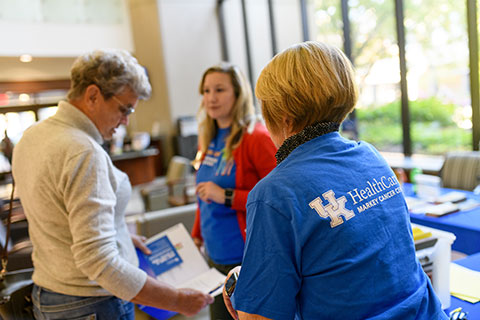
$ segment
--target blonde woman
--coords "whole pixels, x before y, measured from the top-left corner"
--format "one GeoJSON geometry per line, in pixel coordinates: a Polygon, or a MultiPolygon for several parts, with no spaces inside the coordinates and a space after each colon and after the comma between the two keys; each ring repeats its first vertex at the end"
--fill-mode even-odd
{"type": "Polygon", "coordinates": [[[247,205],[247,237],[244,257],[232,300],[240,319],[429,319],[447,319],[427,277],[416,258],[409,217],[403,194],[395,175],[378,152],[369,143],[346,140],[338,132],[340,124],[353,109],[358,98],[353,71],[349,61],[339,49],[317,42],[305,42],[291,47],[274,57],[261,73],[255,90],[262,106],[262,113],[271,136],[278,148],[276,168],[251,191],[247,205]]]}
{"type": "MultiPolygon", "coordinates": [[[[201,119],[199,125],[199,146],[197,180],[198,209],[192,235],[198,246],[204,245],[209,264],[225,274],[233,267],[241,263],[245,239],[246,203],[248,194],[258,181],[267,175],[275,166],[275,147],[266,129],[255,117],[252,94],[248,81],[236,66],[226,63],[206,69],[202,77],[199,90],[203,97],[199,112],[201,119]]],[[[226,319],[230,317],[220,296],[210,307],[212,319],[226,319]]]]}

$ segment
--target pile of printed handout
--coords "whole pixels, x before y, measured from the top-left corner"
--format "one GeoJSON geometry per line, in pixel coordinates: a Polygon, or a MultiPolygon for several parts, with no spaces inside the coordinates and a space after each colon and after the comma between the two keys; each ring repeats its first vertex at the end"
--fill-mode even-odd
{"type": "Polygon", "coordinates": [[[450,265],[450,289],[451,295],[463,300],[467,301],[471,303],[476,303],[480,301],[480,272],[469,269],[452,262],[450,265]]]}

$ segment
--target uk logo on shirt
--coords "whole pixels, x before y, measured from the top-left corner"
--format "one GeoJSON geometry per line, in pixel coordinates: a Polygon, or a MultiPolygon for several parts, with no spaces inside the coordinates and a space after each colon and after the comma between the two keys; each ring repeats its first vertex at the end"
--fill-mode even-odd
{"type": "MultiPolygon", "coordinates": [[[[393,175],[391,176],[383,176],[366,181],[362,188],[355,188],[347,192],[353,203],[354,209],[359,213],[366,212],[372,208],[381,205],[382,202],[387,201],[403,192],[396,177],[393,175]]],[[[355,216],[354,211],[350,210],[345,207],[347,200],[346,195],[336,198],[333,190],[329,190],[321,195],[328,202],[324,204],[321,197],[317,197],[309,203],[310,208],[315,210],[321,218],[330,218],[330,225],[332,229],[344,223],[342,217],[347,221],[355,216]]]]}
{"type": "Polygon", "coordinates": [[[330,223],[331,229],[343,223],[342,215],[347,221],[356,215],[351,210],[344,208],[347,200],[345,196],[340,197],[336,199],[334,191],[330,190],[322,194],[322,195],[328,203],[324,206],[320,197],[315,198],[314,200],[309,203],[309,206],[317,212],[320,217],[325,218],[330,218],[330,223]]]}

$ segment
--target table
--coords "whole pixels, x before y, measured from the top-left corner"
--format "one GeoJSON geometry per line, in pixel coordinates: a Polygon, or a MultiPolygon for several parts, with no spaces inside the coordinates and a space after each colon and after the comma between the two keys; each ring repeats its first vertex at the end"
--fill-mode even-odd
{"type": "MultiPolygon", "coordinates": [[[[480,302],[473,304],[462,300],[452,296],[451,299],[451,306],[444,311],[448,314],[451,311],[461,306],[463,310],[468,312],[468,319],[480,319],[480,302]]],[[[480,253],[476,253],[478,254],[471,255],[465,258],[453,262],[460,265],[476,271],[480,271],[480,253]]]]}
{"type": "MultiPolygon", "coordinates": [[[[411,222],[429,227],[446,231],[455,234],[456,239],[452,246],[453,250],[459,251],[469,255],[480,252],[480,206],[469,210],[456,212],[440,217],[432,217],[421,214],[416,214],[410,213],[411,222]]],[[[480,196],[468,191],[442,188],[440,193],[444,194],[453,191],[461,192],[466,194],[467,198],[476,200],[480,202],[480,196]]],[[[404,185],[404,192],[406,196],[413,196],[412,186],[406,182],[404,185]]]]}
{"type": "Polygon", "coordinates": [[[410,156],[406,156],[402,153],[384,152],[380,152],[387,162],[392,169],[400,168],[405,170],[408,174],[413,168],[418,168],[422,170],[422,172],[426,174],[439,175],[441,170],[444,163],[444,156],[422,155],[418,154],[410,156]]]}

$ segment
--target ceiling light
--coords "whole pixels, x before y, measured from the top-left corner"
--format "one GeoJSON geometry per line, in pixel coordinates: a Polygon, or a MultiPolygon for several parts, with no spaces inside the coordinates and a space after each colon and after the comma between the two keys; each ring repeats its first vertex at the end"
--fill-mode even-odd
{"type": "Polygon", "coordinates": [[[20,59],[21,62],[27,63],[32,61],[32,56],[28,54],[22,54],[19,59],[20,59]]]}
{"type": "Polygon", "coordinates": [[[19,96],[19,100],[22,102],[26,102],[30,100],[30,98],[29,94],[23,93],[22,92],[19,96]]]}

